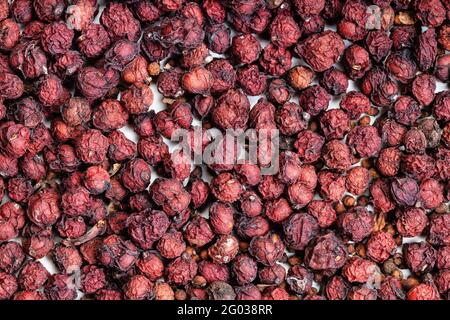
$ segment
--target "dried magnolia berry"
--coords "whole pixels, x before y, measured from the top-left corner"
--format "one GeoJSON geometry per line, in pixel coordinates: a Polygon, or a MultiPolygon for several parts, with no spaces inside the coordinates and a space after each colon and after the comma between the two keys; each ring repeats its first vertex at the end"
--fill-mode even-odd
{"type": "Polygon", "coordinates": [[[285,234],[285,242],[289,248],[296,250],[303,250],[308,245],[311,240],[315,238],[318,233],[319,229],[318,223],[314,217],[308,214],[296,214],[292,215],[290,219],[286,221],[283,225],[283,229],[285,234]]]}
{"type": "Polygon", "coordinates": [[[368,211],[365,207],[359,206],[353,208],[339,216],[339,224],[346,235],[347,234],[354,242],[360,242],[372,233],[375,225],[375,220],[373,214],[368,211]]]}
{"type": "Polygon", "coordinates": [[[340,141],[336,140],[332,140],[324,145],[323,152],[323,159],[325,163],[329,168],[337,170],[344,171],[352,164],[352,157],[350,149],[346,144],[340,141]]]}
{"type": "Polygon", "coordinates": [[[108,150],[108,154],[109,158],[116,162],[122,162],[130,159],[134,157],[136,153],[137,149],[136,145],[133,141],[128,139],[122,132],[117,130],[110,133],[108,136],[110,143],[108,150]]]}
{"type": "Polygon", "coordinates": [[[335,234],[330,232],[324,235],[317,237],[313,244],[305,250],[305,264],[309,267],[314,270],[323,270],[325,271],[330,270],[330,271],[342,268],[346,262],[348,252],[341,240],[337,238],[335,234]]]}
{"type": "Polygon", "coordinates": [[[72,246],[67,246],[58,244],[52,251],[52,255],[56,265],[63,273],[67,274],[71,274],[75,272],[79,272],[82,262],[81,256],[76,248],[72,246]]]}
{"type": "Polygon", "coordinates": [[[24,240],[23,242],[23,246],[28,255],[36,259],[42,258],[48,254],[54,247],[54,241],[52,235],[51,229],[47,227],[48,228],[41,228],[35,225],[30,225],[25,229],[23,231],[24,240]]]}
{"type": "Polygon", "coordinates": [[[21,245],[15,242],[7,242],[0,246],[0,270],[9,273],[14,273],[19,270],[23,263],[25,258],[25,255],[21,245]]]}
{"type": "Polygon", "coordinates": [[[322,72],[330,68],[337,61],[344,51],[344,43],[341,37],[333,31],[328,30],[320,33],[309,36],[303,43],[297,45],[296,48],[297,53],[304,58],[307,63],[317,72],[322,72]]]}
{"type": "Polygon", "coordinates": [[[356,286],[351,288],[348,294],[348,300],[376,300],[377,298],[377,291],[368,287],[363,285],[363,286],[358,287],[356,286]]]}
{"type": "Polygon", "coordinates": [[[128,118],[128,114],[126,110],[122,104],[118,100],[107,99],[102,102],[97,108],[93,110],[92,117],[92,121],[94,126],[98,129],[105,131],[109,131],[113,130],[118,129],[126,125],[128,118]]]}
{"type": "Polygon", "coordinates": [[[186,245],[183,239],[183,236],[181,232],[173,230],[170,230],[162,236],[158,242],[157,247],[158,251],[162,257],[169,259],[173,259],[181,255],[186,249],[186,245]]]}
{"type": "Polygon", "coordinates": [[[176,285],[185,285],[193,279],[197,272],[198,267],[197,264],[188,254],[184,253],[181,257],[179,257],[169,264],[167,268],[167,276],[169,283],[172,283],[176,285]]]}
{"type": "Polygon", "coordinates": [[[39,19],[45,21],[53,21],[59,19],[64,12],[65,8],[65,2],[62,0],[37,0],[33,2],[33,7],[39,19]]]}
{"type": "Polygon", "coordinates": [[[270,75],[276,76],[280,76],[287,72],[290,68],[292,63],[292,55],[290,51],[285,48],[279,47],[271,43],[264,48],[261,56],[259,60],[260,64],[265,71],[270,75]]]}
{"type": "Polygon", "coordinates": [[[232,42],[231,47],[232,55],[236,58],[237,62],[247,64],[251,63],[257,60],[259,55],[261,51],[261,46],[259,42],[253,35],[249,34],[244,34],[246,35],[234,36],[232,42]]]}
{"type": "Polygon", "coordinates": [[[0,0],[0,199],[0,299],[29,300],[63,300],[84,299],[107,300],[299,300],[434,300],[450,298],[450,235],[448,206],[450,182],[450,95],[447,90],[436,92],[450,77],[449,0],[293,0],[231,0],[227,1],[143,0],[110,1],[82,0],[0,0]],[[244,143],[228,144],[215,133],[235,134],[247,129],[244,143]],[[203,153],[213,159],[204,159],[208,172],[190,164],[203,153]],[[173,144],[166,141],[182,134],[183,138],[173,144]],[[201,127],[201,140],[196,136],[198,123],[201,127]],[[56,267],[50,275],[48,262],[56,267]],[[152,182],[152,170],[159,176],[152,182]]]}
{"type": "Polygon", "coordinates": [[[233,300],[237,297],[236,296],[235,292],[232,286],[225,282],[221,281],[214,281],[209,285],[207,290],[210,300],[233,300]]]}
{"type": "Polygon", "coordinates": [[[233,261],[231,269],[232,269],[232,274],[236,280],[239,285],[243,285],[247,284],[251,282],[256,278],[257,274],[257,266],[256,261],[249,256],[250,255],[242,254],[236,257],[233,261]]]}
{"type": "MultiPolygon", "coordinates": [[[[280,79],[275,79],[271,81],[268,87],[268,91],[267,95],[269,100],[274,103],[283,104],[289,100],[291,96],[291,93],[289,89],[284,80],[280,79]]],[[[304,84],[302,77],[298,78],[299,74],[295,71],[292,71],[296,68],[292,68],[290,73],[289,74],[290,82],[292,81],[291,85],[294,86],[300,83],[304,84]]]]}
{"type": "Polygon", "coordinates": [[[397,220],[396,221],[396,227],[398,231],[402,236],[407,237],[415,237],[421,235],[426,226],[427,226],[428,220],[427,216],[424,210],[420,208],[406,208],[404,209],[399,209],[396,213],[397,220]]]}
{"type": "Polygon", "coordinates": [[[108,173],[105,169],[100,166],[91,166],[86,170],[84,178],[84,185],[90,193],[95,195],[100,194],[109,189],[110,185],[110,178],[108,173]]]}
{"type": "Polygon", "coordinates": [[[326,228],[333,224],[336,220],[336,212],[333,207],[331,201],[318,200],[314,200],[309,203],[307,208],[307,212],[317,220],[318,225],[322,228],[326,228]]]}
{"type": "Polygon", "coordinates": [[[366,168],[362,167],[354,167],[347,172],[346,181],[346,189],[351,193],[356,194],[354,195],[359,195],[365,192],[365,191],[368,187],[369,183],[369,172],[366,168]]]}
{"type": "Polygon", "coordinates": [[[310,188],[304,184],[300,182],[298,182],[289,186],[287,190],[289,200],[291,203],[294,209],[299,209],[304,207],[312,200],[314,195],[310,188]]]}
{"type": "Polygon", "coordinates": [[[213,231],[212,231],[211,227],[206,219],[200,216],[197,216],[191,220],[186,227],[184,234],[184,236],[191,245],[201,247],[208,243],[213,239],[214,235],[213,231]]]}
{"type": "Polygon", "coordinates": [[[345,300],[346,297],[350,288],[350,285],[340,276],[333,276],[328,282],[326,285],[325,289],[326,291],[326,295],[329,300],[345,300]]]}
{"type": "Polygon", "coordinates": [[[425,25],[429,27],[435,27],[440,25],[445,19],[445,9],[440,0],[432,0],[430,1],[420,0],[415,3],[415,8],[417,11],[417,18],[425,25]]]}
{"type": "Polygon", "coordinates": [[[340,139],[344,137],[344,135],[350,131],[350,121],[349,117],[346,112],[340,109],[332,109],[324,112],[320,119],[320,125],[324,134],[327,139],[340,139]]]}
{"type": "Polygon", "coordinates": [[[249,95],[254,96],[262,94],[266,90],[267,84],[267,78],[264,74],[259,72],[257,65],[252,64],[252,65],[239,69],[237,73],[237,80],[244,92],[249,95]]]}
{"type": "Polygon", "coordinates": [[[296,134],[301,131],[307,127],[307,121],[308,117],[302,112],[302,108],[298,105],[292,102],[286,102],[282,107],[278,109],[275,115],[275,120],[282,134],[287,135],[291,135],[296,134]]]}
{"type": "Polygon", "coordinates": [[[347,141],[349,145],[358,156],[363,157],[372,157],[378,154],[378,153],[381,148],[381,138],[378,134],[377,130],[374,126],[369,125],[365,126],[358,126],[351,130],[348,136],[347,141]]]}
{"type": "Polygon", "coordinates": [[[380,272],[377,266],[374,262],[358,257],[351,257],[346,263],[342,270],[343,276],[351,283],[366,283],[375,278],[380,272]]]}
{"type": "Polygon", "coordinates": [[[405,294],[402,287],[400,280],[392,276],[389,276],[385,278],[381,284],[379,290],[378,288],[378,293],[379,297],[383,300],[404,300],[405,298],[405,294]]]}
{"type": "Polygon", "coordinates": [[[229,270],[226,265],[220,264],[213,262],[205,260],[204,260],[199,263],[198,268],[199,274],[204,277],[207,282],[211,283],[215,281],[225,281],[225,282],[229,281],[230,275],[229,270]]]}
{"type": "Polygon", "coordinates": [[[3,272],[0,272],[0,300],[6,300],[11,298],[18,289],[17,279],[14,275],[3,272]]]}
{"type": "Polygon", "coordinates": [[[43,50],[52,55],[60,54],[64,53],[70,49],[74,35],[74,31],[68,28],[66,24],[62,22],[53,22],[45,27],[42,33],[41,39],[41,43],[43,50]]]}
{"type": "Polygon", "coordinates": [[[30,138],[30,133],[29,129],[22,125],[11,122],[4,122],[0,127],[0,147],[2,151],[11,156],[15,158],[18,158],[25,154],[27,150],[30,138]]]}
{"type": "Polygon", "coordinates": [[[209,220],[212,228],[215,234],[223,235],[230,234],[233,229],[234,225],[234,210],[228,205],[218,202],[214,202],[209,209],[209,220]]]}
{"type": "Polygon", "coordinates": [[[56,190],[48,188],[50,189],[44,189],[39,191],[30,197],[28,201],[28,207],[27,214],[31,221],[37,225],[42,227],[46,226],[50,226],[56,223],[59,218],[61,214],[59,205],[60,197],[56,190]]]}
{"type": "Polygon", "coordinates": [[[394,253],[397,246],[392,235],[387,232],[379,231],[372,234],[369,238],[367,244],[367,255],[373,260],[378,263],[384,262],[386,260],[394,253]]]}
{"type": "Polygon", "coordinates": [[[411,89],[412,93],[418,102],[424,105],[430,105],[433,100],[435,96],[436,84],[436,80],[433,76],[426,74],[421,74],[416,77],[413,81],[411,85],[411,89]]]}
{"type": "Polygon", "coordinates": [[[401,151],[395,147],[390,148],[382,149],[379,154],[377,161],[377,166],[379,171],[382,175],[390,177],[397,175],[400,167],[401,155],[401,151]]]}
{"type": "Polygon", "coordinates": [[[434,29],[429,29],[424,32],[418,36],[418,40],[415,49],[415,55],[418,66],[420,70],[425,71],[431,68],[434,64],[437,53],[437,45],[436,34],[434,29]]]}
{"type": "Polygon", "coordinates": [[[318,181],[320,186],[320,192],[323,197],[328,200],[336,201],[340,200],[343,196],[345,191],[345,177],[338,173],[327,170],[324,170],[319,173],[318,177],[318,181]]]}
{"type": "Polygon", "coordinates": [[[1,37],[0,38],[0,48],[3,50],[11,50],[17,43],[19,39],[20,32],[20,28],[18,24],[12,20],[10,19],[6,19],[0,22],[1,37]]]}
{"type": "Polygon", "coordinates": [[[296,265],[289,269],[286,279],[286,281],[292,291],[298,294],[302,295],[308,292],[312,287],[313,273],[304,267],[296,265]]]}
{"type": "Polygon", "coordinates": [[[432,177],[436,171],[435,166],[435,162],[433,158],[425,154],[424,155],[418,154],[409,154],[403,156],[402,160],[402,164],[404,172],[409,176],[419,181],[432,177]]]}
{"type": "Polygon", "coordinates": [[[165,179],[157,178],[150,187],[150,193],[154,202],[158,205],[169,215],[174,215],[178,212],[184,211],[188,206],[191,200],[190,194],[185,190],[183,186],[178,180],[174,179],[165,179]]]}
{"type": "Polygon", "coordinates": [[[240,91],[235,89],[231,89],[224,94],[219,97],[214,106],[212,112],[212,118],[215,123],[222,129],[245,129],[247,125],[248,117],[248,113],[250,109],[248,98],[240,91]]]}
{"type": "Polygon", "coordinates": [[[308,87],[311,83],[314,76],[314,72],[310,69],[308,67],[300,66],[296,66],[289,71],[288,76],[288,81],[291,87],[292,87],[297,90],[302,90],[308,87]]]}
{"type": "Polygon", "coordinates": [[[271,42],[280,47],[289,47],[297,43],[297,40],[300,38],[301,34],[300,28],[291,15],[283,13],[279,13],[274,19],[271,23],[269,28],[270,38],[271,42]]]}
{"type": "Polygon", "coordinates": [[[12,67],[17,70],[21,72],[25,78],[36,78],[43,74],[47,65],[47,59],[44,52],[39,45],[38,41],[24,41],[16,46],[12,52],[11,52],[9,60],[12,67]]]}
{"type": "Polygon", "coordinates": [[[339,95],[345,93],[348,87],[348,78],[345,73],[339,70],[332,67],[324,72],[320,81],[321,86],[330,94],[335,95],[339,95]]]}
{"type": "Polygon", "coordinates": [[[258,195],[254,192],[251,191],[247,191],[242,194],[240,201],[240,208],[243,214],[247,216],[248,217],[252,217],[260,215],[263,210],[263,205],[262,201],[258,195]]]}
{"type": "Polygon", "coordinates": [[[264,200],[273,200],[278,198],[283,194],[285,187],[283,183],[277,178],[274,178],[274,177],[270,175],[265,175],[267,176],[263,176],[263,180],[262,181],[258,186],[258,190],[264,200]]]}
{"type": "Polygon", "coordinates": [[[236,178],[232,174],[228,173],[221,173],[211,181],[211,190],[213,195],[219,200],[228,203],[232,203],[238,200],[241,194],[242,190],[242,186],[236,178]]]}
{"type": "Polygon", "coordinates": [[[447,269],[448,266],[450,262],[448,259],[449,259],[450,247],[448,246],[444,246],[437,249],[437,256],[436,267],[441,270],[446,269],[447,269]]]}
{"type": "Polygon", "coordinates": [[[22,95],[24,91],[24,85],[21,79],[15,75],[14,74],[6,73],[1,73],[0,76],[0,97],[4,98],[5,99],[17,99],[22,96],[22,95]]]}
{"type": "Polygon", "coordinates": [[[212,85],[213,80],[213,76],[210,71],[203,67],[198,67],[191,70],[184,74],[181,80],[181,85],[187,92],[195,94],[201,94],[206,95],[209,91],[212,85]]]}
{"type": "Polygon", "coordinates": [[[156,210],[145,210],[140,212],[135,213],[129,216],[126,223],[129,235],[138,245],[144,249],[150,249],[155,241],[159,240],[163,236],[167,230],[169,226],[169,220],[167,216],[164,212],[156,210]]]}
{"type": "Polygon", "coordinates": [[[233,67],[228,60],[222,59],[216,59],[207,65],[208,72],[209,70],[212,75],[213,81],[211,88],[211,93],[221,93],[226,91],[234,87],[235,82],[236,78],[236,72],[233,67]]]}
{"type": "Polygon", "coordinates": [[[118,270],[125,271],[131,268],[135,263],[138,258],[139,254],[137,249],[131,241],[122,239],[122,238],[116,235],[112,235],[105,238],[102,243],[98,248],[98,258],[100,263],[107,267],[112,267],[118,270]]]}
{"type": "Polygon", "coordinates": [[[81,271],[81,281],[82,291],[87,294],[95,293],[97,291],[103,288],[106,284],[106,277],[105,273],[103,269],[93,265],[89,265],[83,267],[81,271]]]}
{"type": "Polygon", "coordinates": [[[70,189],[65,192],[64,193],[61,198],[61,206],[65,214],[72,216],[80,216],[87,215],[91,206],[91,199],[89,193],[87,189],[81,186],[77,186],[70,189]]]}
{"type": "Polygon", "coordinates": [[[391,183],[391,191],[393,198],[399,205],[406,206],[412,206],[416,203],[418,196],[419,191],[419,187],[417,183],[414,179],[408,178],[395,178],[391,183]]]}
{"type": "Polygon", "coordinates": [[[239,245],[236,237],[229,235],[224,235],[219,238],[208,250],[209,255],[214,262],[222,264],[226,264],[230,262],[234,259],[237,254],[239,250],[239,245]]]}
{"type": "Polygon", "coordinates": [[[249,251],[252,256],[259,262],[264,265],[269,266],[273,266],[277,261],[281,259],[284,253],[285,246],[279,235],[275,233],[268,233],[267,235],[263,236],[254,237],[251,241],[249,251]]]}
{"type": "MultiPolygon", "coordinates": [[[[426,148],[434,148],[438,146],[441,138],[442,132],[441,127],[440,129],[439,125],[435,119],[431,118],[425,118],[418,121],[418,129],[424,134],[426,141],[426,148]]],[[[444,130],[445,132],[445,127],[444,130]]]]}
{"type": "Polygon", "coordinates": [[[81,35],[77,39],[77,44],[79,49],[86,57],[91,58],[97,57],[107,50],[110,44],[110,40],[109,36],[107,32],[102,25],[98,24],[91,23],[82,31],[81,35]]]}
{"type": "Polygon", "coordinates": [[[276,264],[272,266],[266,266],[262,268],[259,269],[258,277],[262,283],[267,284],[279,285],[283,282],[286,276],[286,270],[280,265],[276,264]]]}
{"type": "Polygon", "coordinates": [[[245,239],[250,239],[256,236],[264,236],[269,230],[269,224],[268,220],[260,216],[256,216],[251,218],[243,217],[237,221],[236,225],[236,229],[239,236],[245,239]]]}
{"type": "Polygon", "coordinates": [[[291,215],[292,211],[292,210],[287,200],[283,198],[279,198],[279,199],[271,201],[266,203],[266,215],[271,221],[276,222],[281,222],[285,220],[291,215]]]}
{"type": "Polygon", "coordinates": [[[309,130],[304,130],[299,133],[295,142],[294,145],[302,161],[306,163],[313,163],[317,161],[320,157],[322,148],[325,142],[324,137],[316,133],[309,130]]]}
{"type": "Polygon", "coordinates": [[[116,40],[122,38],[127,38],[128,40],[135,41],[139,38],[141,32],[140,27],[140,23],[134,18],[132,13],[130,9],[125,4],[119,3],[108,3],[105,9],[102,13],[100,19],[102,24],[108,32],[111,38],[116,40]]]}
{"type": "Polygon", "coordinates": [[[19,287],[25,290],[36,290],[42,287],[46,282],[49,278],[50,274],[45,268],[39,261],[28,261],[24,266],[20,272],[18,279],[19,287]]]}
{"type": "Polygon", "coordinates": [[[349,77],[353,80],[359,79],[364,76],[365,72],[371,68],[371,64],[369,56],[369,52],[368,52],[362,47],[358,45],[354,44],[345,50],[344,58],[346,67],[348,71],[349,77]]]}
{"type": "Polygon", "coordinates": [[[375,60],[375,61],[379,62],[385,57],[386,57],[392,45],[392,41],[389,37],[388,34],[380,30],[375,30],[369,32],[365,40],[368,50],[371,55],[375,60]]]}
{"type": "Polygon", "coordinates": [[[299,97],[299,102],[300,106],[304,108],[306,112],[313,116],[316,116],[323,111],[326,110],[330,101],[330,98],[326,90],[319,85],[315,85],[309,87],[302,92],[299,97]]]}
{"type": "Polygon", "coordinates": [[[413,128],[414,129],[411,129],[405,134],[404,139],[404,145],[407,152],[412,153],[424,153],[427,145],[427,141],[424,133],[421,131],[417,129],[413,128]]]}
{"type": "Polygon", "coordinates": [[[354,91],[350,91],[342,97],[340,104],[341,108],[348,113],[351,119],[356,119],[360,117],[362,113],[367,113],[370,107],[370,102],[368,98],[363,94],[359,92],[354,91]]]}
{"type": "Polygon", "coordinates": [[[208,47],[210,50],[216,53],[221,54],[225,53],[229,48],[231,44],[231,40],[230,29],[226,25],[222,24],[215,24],[211,25],[206,25],[206,36],[208,47]]]}
{"type": "Polygon", "coordinates": [[[421,283],[414,287],[410,289],[407,293],[407,300],[440,300],[439,293],[437,289],[434,284],[421,283]]]}
{"type": "Polygon", "coordinates": [[[403,138],[407,130],[404,126],[392,119],[387,119],[378,123],[378,129],[383,142],[390,146],[397,146],[403,142],[403,138]]]}
{"type": "Polygon", "coordinates": [[[91,67],[85,67],[80,69],[78,73],[77,72],[76,84],[81,93],[89,100],[94,100],[102,97],[113,87],[119,82],[119,79],[117,71],[112,69],[106,69],[91,67]]]}
{"type": "Polygon", "coordinates": [[[102,162],[106,157],[107,151],[109,144],[108,139],[97,130],[93,129],[83,132],[81,135],[76,141],[75,149],[78,156],[82,161],[91,164],[98,164],[102,162]]]}
{"type": "Polygon", "coordinates": [[[24,24],[26,24],[32,20],[33,16],[33,5],[31,0],[17,0],[12,3],[12,4],[10,9],[13,16],[17,22],[24,24]]]}
{"type": "Polygon", "coordinates": [[[121,71],[125,68],[125,66],[131,62],[137,56],[139,49],[138,45],[135,42],[127,40],[119,40],[113,44],[113,46],[105,52],[105,66],[121,71]]]}
{"type": "Polygon", "coordinates": [[[448,226],[448,222],[450,219],[450,214],[445,214],[439,215],[433,214],[430,218],[430,227],[428,240],[431,244],[436,245],[450,245],[450,234],[448,226]]]}
{"type": "Polygon", "coordinates": [[[417,102],[412,99],[411,97],[407,96],[400,96],[394,104],[395,120],[401,124],[409,126],[414,125],[420,115],[421,109],[417,102]]]}
{"type": "Polygon", "coordinates": [[[403,83],[409,83],[414,77],[417,71],[417,66],[414,60],[410,51],[406,50],[396,51],[391,53],[388,57],[386,61],[386,66],[389,72],[398,80],[403,83]]]}
{"type": "Polygon", "coordinates": [[[436,259],[436,252],[434,248],[430,245],[424,242],[417,243],[409,243],[404,245],[403,251],[405,262],[409,269],[413,272],[421,272],[425,273],[430,271],[434,266],[436,259]]]}
{"type": "Polygon", "coordinates": [[[439,182],[433,179],[427,179],[422,181],[420,185],[419,198],[422,204],[425,209],[434,209],[438,207],[444,200],[443,187],[439,182]]]}
{"type": "Polygon", "coordinates": [[[236,294],[236,300],[261,300],[262,298],[261,293],[257,287],[252,284],[248,284],[240,287],[237,287],[234,289],[236,294]]]}
{"type": "Polygon", "coordinates": [[[74,279],[68,275],[62,274],[55,274],[50,277],[43,291],[50,300],[73,300],[77,297],[77,293],[75,288],[74,279]]]}
{"type": "Polygon", "coordinates": [[[123,289],[126,298],[130,300],[144,300],[148,299],[153,296],[153,283],[143,275],[136,275],[131,277],[125,285],[123,289]]]}
{"type": "Polygon", "coordinates": [[[437,94],[434,103],[433,107],[433,111],[436,116],[437,120],[449,121],[450,119],[449,105],[450,103],[450,94],[446,91],[442,91],[437,94]]]}

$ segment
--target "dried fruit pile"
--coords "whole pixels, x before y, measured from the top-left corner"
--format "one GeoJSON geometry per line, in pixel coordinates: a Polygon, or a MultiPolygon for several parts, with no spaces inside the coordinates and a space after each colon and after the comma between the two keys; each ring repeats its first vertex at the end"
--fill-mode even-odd
{"type": "Polygon", "coordinates": [[[75,299],[83,293],[85,299],[410,299],[450,299],[450,215],[448,206],[450,182],[450,94],[448,87],[450,64],[450,0],[205,0],[201,1],[159,0],[98,1],[94,0],[0,0],[0,195],[0,299],[75,299]],[[261,147],[258,165],[217,163],[195,168],[172,157],[166,141],[177,128],[192,130],[195,118],[206,129],[279,129],[281,137],[278,174],[261,175],[261,168],[274,150],[261,147]],[[51,275],[42,264],[50,258],[59,272],[51,275]],[[138,137],[135,141],[123,130],[131,127],[138,137]],[[162,101],[167,106],[160,112],[151,111],[162,101]],[[165,99],[154,102],[154,87],[165,99]],[[262,96],[253,106],[248,96],[262,96]],[[435,93],[442,82],[447,83],[443,91],[435,93]],[[213,177],[210,183],[205,178],[207,170],[213,177]]]}

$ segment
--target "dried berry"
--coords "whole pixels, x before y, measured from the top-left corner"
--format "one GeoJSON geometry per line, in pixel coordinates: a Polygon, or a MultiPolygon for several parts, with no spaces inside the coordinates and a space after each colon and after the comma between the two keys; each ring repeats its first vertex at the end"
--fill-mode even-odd
{"type": "Polygon", "coordinates": [[[337,61],[344,51],[344,43],[341,37],[333,31],[328,30],[320,33],[309,36],[303,43],[297,45],[296,48],[297,53],[304,58],[307,63],[317,72],[322,72],[330,68],[337,61]]]}

